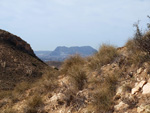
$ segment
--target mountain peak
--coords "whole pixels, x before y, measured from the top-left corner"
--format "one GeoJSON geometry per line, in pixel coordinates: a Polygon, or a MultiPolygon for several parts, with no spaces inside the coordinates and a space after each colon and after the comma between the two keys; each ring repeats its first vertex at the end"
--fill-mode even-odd
{"type": "Polygon", "coordinates": [[[3,42],[8,43],[14,46],[18,49],[29,54],[33,56],[35,56],[35,55],[32,49],[28,43],[23,40],[19,37],[8,32],[0,29],[0,41],[3,42]]]}

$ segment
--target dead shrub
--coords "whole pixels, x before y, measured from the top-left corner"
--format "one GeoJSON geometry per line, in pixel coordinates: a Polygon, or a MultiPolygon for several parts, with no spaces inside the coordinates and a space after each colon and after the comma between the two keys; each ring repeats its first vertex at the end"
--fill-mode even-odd
{"type": "Polygon", "coordinates": [[[47,70],[45,74],[44,74],[42,78],[39,82],[42,87],[45,91],[50,91],[54,90],[57,86],[57,80],[59,73],[57,70],[53,70],[49,71],[47,70]]]}
{"type": "Polygon", "coordinates": [[[75,54],[77,55],[73,55],[69,57],[69,58],[65,60],[63,64],[62,63],[61,71],[63,74],[67,74],[68,73],[68,69],[69,71],[71,67],[75,65],[84,65],[85,63],[85,59],[80,56],[81,55],[75,54]]]}
{"type": "Polygon", "coordinates": [[[1,113],[16,113],[16,111],[10,107],[8,107],[1,113]]]}
{"type": "Polygon", "coordinates": [[[101,79],[99,84],[98,84],[99,86],[97,87],[93,97],[93,101],[94,100],[92,104],[96,112],[97,111],[104,113],[108,112],[113,111],[113,104],[114,106],[113,97],[115,96],[116,92],[116,87],[119,80],[119,79],[121,72],[119,71],[115,73],[112,73],[101,78],[102,80],[101,79]]]}
{"type": "Polygon", "coordinates": [[[105,113],[112,110],[113,104],[113,100],[112,102],[113,99],[112,98],[113,94],[112,96],[110,91],[111,90],[109,90],[105,88],[102,88],[98,89],[97,93],[96,91],[93,97],[94,98],[93,105],[93,106],[96,112],[97,110],[97,113],[100,112],[105,113]]]}
{"type": "Polygon", "coordinates": [[[86,82],[87,78],[85,70],[84,70],[82,65],[73,65],[68,71],[68,76],[70,76],[71,82],[72,84],[73,82],[74,87],[79,90],[82,90],[83,89],[86,82]]]}
{"type": "Polygon", "coordinates": [[[6,91],[2,90],[0,92],[0,99],[7,98],[11,97],[12,95],[12,91],[10,90],[6,91]]]}
{"type": "Polygon", "coordinates": [[[123,92],[131,93],[132,88],[130,84],[125,84],[123,87],[123,92]]]}
{"type": "Polygon", "coordinates": [[[91,57],[90,57],[88,61],[89,61],[88,65],[89,69],[95,70],[101,68],[101,66],[111,63],[115,60],[115,58],[119,55],[115,46],[103,44],[100,48],[98,52],[96,53],[91,57]]]}
{"type": "Polygon", "coordinates": [[[26,90],[30,88],[30,84],[28,82],[24,82],[24,81],[20,83],[16,85],[16,86],[14,90],[14,92],[21,94],[22,93],[26,90]]]}
{"type": "Polygon", "coordinates": [[[37,113],[39,106],[40,108],[43,104],[44,105],[42,98],[39,94],[36,94],[30,98],[27,102],[27,109],[26,107],[25,112],[30,113],[37,113]]]}

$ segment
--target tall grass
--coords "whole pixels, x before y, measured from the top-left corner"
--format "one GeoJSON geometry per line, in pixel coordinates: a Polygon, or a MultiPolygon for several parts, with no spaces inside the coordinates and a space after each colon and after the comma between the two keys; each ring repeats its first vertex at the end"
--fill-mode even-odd
{"type": "Polygon", "coordinates": [[[88,59],[88,66],[90,70],[96,70],[101,68],[102,66],[113,62],[118,55],[119,55],[115,46],[103,44],[100,48],[98,52],[93,55],[93,56],[88,59]]]}
{"type": "Polygon", "coordinates": [[[85,59],[80,56],[81,55],[76,54],[69,57],[69,58],[65,60],[63,64],[62,63],[61,71],[63,74],[67,74],[68,73],[68,69],[69,70],[75,65],[82,65],[82,67],[85,63],[85,59]]]}

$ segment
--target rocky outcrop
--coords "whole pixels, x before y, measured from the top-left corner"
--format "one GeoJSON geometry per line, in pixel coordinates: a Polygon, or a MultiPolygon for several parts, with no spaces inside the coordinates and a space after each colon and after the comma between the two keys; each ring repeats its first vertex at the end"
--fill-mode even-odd
{"type": "Polygon", "coordinates": [[[35,56],[35,55],[29,44],[23,40],[19,37],[12,34],[6,31],[2,30],[0,30],[0,40],[1,42],[4,41],[7,43],[8,43],[15,46],[16,48],[29,54],[33,56],[35,56]]]}
{"type": "Polygon", "coordinates": [[[15,85],[17,83],[24,80],[31,81],[35,78],[36,78],[42,75],[42,72],[41,72],[47,65],[37,58],[34,53],[32,49],[28,43],[24,41],[20,38],[8,32],[1,30],[0,31],[0,82],[0,89],[6,89],[4,90],[12,89],[15,85]]]}

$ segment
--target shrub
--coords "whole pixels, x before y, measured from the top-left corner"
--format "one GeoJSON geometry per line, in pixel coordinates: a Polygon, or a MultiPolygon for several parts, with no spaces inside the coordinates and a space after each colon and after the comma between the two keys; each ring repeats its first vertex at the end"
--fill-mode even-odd
{"type": "Polygon", "coordinates": [[[1,90],[3,91],[0,91],[0,99],[7,98],[12,96],[12,91],[11,90],[5,91],[1,90]]]}
{"type": "Polygon", "coordinates": [[[111,45],[109,45],[103,44],[100,48],[98,52],[93,56],[89,58],[89,62],[88,67],[93,70],[101,68],[101,66],[111,63],[112,63],[119,54],[118,53],[116,47],[115,47],[111,45]]]}
{"type": "Polygon", "coordinates": [[[133,39],[129,39],[126,43],[125,45],[127,48],[127,50],[131,53],[132,53],[138,50],[138,49],[134,40],[133,39]]]}
{"type": "Polygon", "coordinates": [[[22,82],[18,84],[17,84],[14,90],[14,92],[21,94],[22,93],[26,90],[30,88],[30,84],[27,82],[22,82]]]}
{"type": "Polygon", "coordinates": [[[84,65],[85,63],[85,59],[80,56],[81,55],[76,54],[76,55],[71,56],[67,59],[66,59],[62,65],[61,69],[62,67],[61,71],[63,74],[67,74],[68,72],[68,70],[70,70],[72,66],[77,65],[84,65]]]}
{"type": "Polygon", "coordinates": [[[134,64],[139,65],[145,62],[150,60],[150,48],[149,50],[150,44],[149,45],[150,41],[150,32],[148,32],[145,34],[143,34],[141,30],[139,28],[138,24],[135,24],[136,30],[136,34],[135,32],[134,38],[127,41],[126,46],[129,52],[129,55],[127,63],[130,64],[134,64]]]}
{"type": "Polygon", "coordinates": [[[73,83],[76,89],[81,90],[82,90],[86,82],[87,78],[85,70],[84,70],[82,65],[75,65],[71,66],[71,67],[68,71],[68,75],[69,75],[71,79],[71,83],[73,83]]]}
{"type": "Polygon", "coordinates": [[[30,113],[37,113],[39,107],[43,105],[44,104],[40,95],[36,94],[34,96],[30,98],[27,102],[27,109],[26,107],[25,112],[30,113]]]}
{"type": "Polygon", "coordinates": [[[113,110],[113,104],[114,106],[113,97],[114,97],[116,93],[116,89],[117,83],[119,80],[119,79],[121,72],[119,71],[114,72],[116,73],[111,73],[107,75],[106,75],[103,77],[101,77],[102,81],[101,79],[98,87],[97,87],[93,97],[93,101],[94,100],[92,104],[93,104],[93,106],[95,109],[95,111],[98,111],[103,113],[104,111],[104,113],[109,112],[113,110]]]}
{"type": "Polygon", "coordinates": [[[136,44],[138,48],[139,49],[143,51],[148,53],[149,55],[150,51],[150,36],[149,32],[148,34],[144,36],[140,30],[139,29],[138,25],[135,25],[137,28],[134,38],[136,44]]]}
{"type": "Polygon", "coordinates": [[[44,74],[40,80],[34,85],[38,86],[36,85],[41,86],[41,90],[42,89],[45,91],[50,91],[54,90],[57,86],[57,78],[59,74],[57,70],[46,70],[44,74]]]}
{"type": "Polygon", "coordinates": [[[131,85],[127,84],[126,83],[123,87],[123,92],[127,92],[130,93],[132,89],[131,85]]]}
{"type": "Polygon", "coordinates": [[[113,101],[111,93],[108,89],[104,88],[99,89],[94,95],[94,98],[93,105],[95,109],[95,111],[104,112],[105,113],[112,110],[113,101]]]}
{"type": "Polygon", "coordinates": [[[8,107],[1,113],[16,113],[16,111],[10,107],[8,107]]]}

